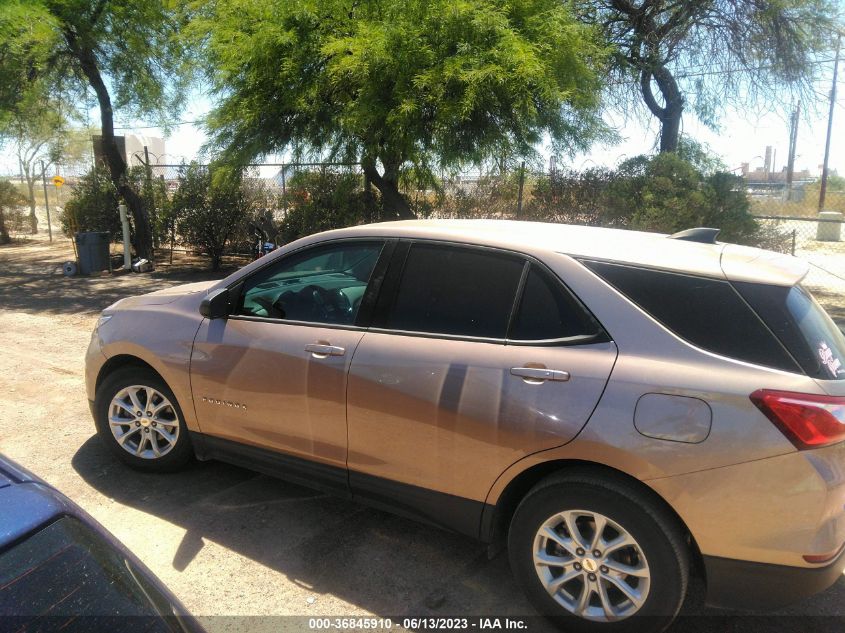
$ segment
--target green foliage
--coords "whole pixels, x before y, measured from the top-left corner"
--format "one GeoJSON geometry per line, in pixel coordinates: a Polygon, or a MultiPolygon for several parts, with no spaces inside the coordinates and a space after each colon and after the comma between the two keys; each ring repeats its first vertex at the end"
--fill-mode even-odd
{"type": "Polygon", "coordinates": [[[212,270],[219,271],[224,252],[229,243],[243,233],[250,212],[248,200],[244,193],[240,171],[221,166],[206,167],[192,162],[180,176],[180,182],[171,202],[170,211],[175,221],[176,231],[182,242],[202,250],[211,258],[212,270]]]}
{"type": "Polygon", "coordinates": [[[530,195],[524,207],[524,214],[527,219],[599,226],[625,226],[629,218],[625,213],[617,218],[608,213],[606,195],[607,187],[615,174],[612,170],[593,168],[582,172],[568,171],[559,171],[553,174],[543,174],[530,183],[530,195]]]}
{"type": "Polygon", "coordinates": [[[78,107],[78,115],[88,114],[91,94],[96,97],[100,113],[104,153],[114,185],[128,206],[134,220],[136,232],[135,248],[141,256],[151,257],[152,241],[147,216],[138,193],[129,186],[126,165],[114,142],[114,112],[118,111],[128,118],[143,118],[157,122],[165,128],[180,106],[189,73],[188,57],[179,34],[186,14],[177,0],[98,0],[3,0],[0,4],[0,78],[9,79],[18,90],[12,98],[0,97],[0,136],[11,119],[20,118],[20,110],[26,102],[59,103],[66,110],[78,107]]]}
{"type": "Polygon", "coordinates": [[[12,213],[17,210],[19,205],[23,204],[25,200],[16,187],[11,182],[4,180],[0,180],[0,244],[6,244],[10,242],[9,229],[7,222],[12,213]]]}
{"type": "Polygon", "coordinates": [[[378,221],[382,218],[378,201],[373,194],[363,190],[361,174],[320,170],[301,172],[295,175],[287,185],[287,193],[284,202],[287,207],[287,212],[281,226],[281,235],[286,242],[311,234],[327,230],[378,221]]]}
{"type": "Polygon", "coordinates": [[[715,172],[707,176],[690,162],[671,152],[651,157],[637,157],[624,162],[619,168],[617,177],[609,185],[607,193],[607,206],[610,216],[616,218],[630,218],[630,227],[634,229],[669,233],[700,226],[721,228],[720,240],[743,243],[753,241],[758,226],[749,211],[750,207],[742,179],[727,172],[715,172]]]}
{"type": "Polygon", "coordinates": [[[547,133],[556,144],[571,150],[586,147],[602,126],[597,116],[600,67],[605,53],[591,29],[576,23],[566,4],[555,0],[459,0],[363,0],[353,3],[335,0],[199,0],[192,33],[205,47],[208,72],[220,102],[208,120],[215,143],[236,160],[246,162],[254,156],[291,147],[304,152],[324,152],[333,157],[361,161],[390,211],[403,204],[397,197],[400,172],[409,165],[423,170],[480,161],[492,155],[530,154],[547,133]]]}
{"type": "Polygon", "coordinates": [[[21,103],[34,96],[52,96],[68,108],[83,102],[90,79],[85,63],[91,61],[109,82],[114,108],[134,117],[150,116],[163,121],[177,110],[189,73],[186,53],[179,38],[180,18],[179,4],[170,0],[140,0],[113,2],[89,2],[81,0],[5,0],[0,6],[0,78],[6,78],[18,89],[14,96],[0,100],[0,111],[8,113],[21,107],[21,103]]]}
{"type": "Polygon", "coordinates": [[[60,221],[63,232],[67,237],[81,231],[110,231],[112,240],[118,242],[122,240],[122,228],[118,209],[119,197],[107,170],[97,166],[79,179],[60,216],[60,221]]]}
{"type": "Polygon", "coordinates": [[[559,172],[553,175],[544,175],[530,183],[530,196],[525,206],[526,219],[614,227],[668,233],[701,226],[721,228],[720,240],[754,245],[761,238],[757,223],[750,212],[750,205],[742,178],[727,172],[713,169],[717,162],[704,151],[690,151],[693,161],[686,160],[676,153],[664,153],[653,156],[642,155],[626,160],[615,169],[594,169],[583,172],[559,172]]]}

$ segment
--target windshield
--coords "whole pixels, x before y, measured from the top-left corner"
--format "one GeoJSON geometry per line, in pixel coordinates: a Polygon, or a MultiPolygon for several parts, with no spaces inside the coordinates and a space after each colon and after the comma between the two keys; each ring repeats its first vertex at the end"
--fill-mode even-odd
{"type": "Polygon", "coordinates": [[[810,377],[825,380],[845,380],[845,336],[816,300],[808,289],[800,285],[788,287],[760,284],[735,282],[736,288],[783,344],[810,377]]]}

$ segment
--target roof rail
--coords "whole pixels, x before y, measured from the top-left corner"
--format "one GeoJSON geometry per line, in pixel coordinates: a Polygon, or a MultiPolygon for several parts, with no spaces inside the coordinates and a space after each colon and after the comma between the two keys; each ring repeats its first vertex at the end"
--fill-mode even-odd
{"type": "Polygon", "coordinates": [[[680,231],[668,236],[671,239],[675,239],[710,244],[716,244],[716,238],[721,229],[715,228],[698,227],[680,231]]]}

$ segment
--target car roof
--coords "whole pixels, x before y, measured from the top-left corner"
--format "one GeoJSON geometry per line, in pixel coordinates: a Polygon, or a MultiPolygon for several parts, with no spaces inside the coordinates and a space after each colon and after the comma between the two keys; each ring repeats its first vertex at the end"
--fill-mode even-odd
{"type": "Polygon", "coordinates": [[[794,285],[807,274],[808,264],[794,257],[755,248],[722,243],[704,243],[672,238],[667,234],[566,224],[505,220],[425,219],[377,223],[329,232],[334,236],[347,235],[373,235],[453,241],[535,252],[542,251],[561,253],[577,258],[599,260],[673,271],[694,275],[781,285],[794,285]]]}

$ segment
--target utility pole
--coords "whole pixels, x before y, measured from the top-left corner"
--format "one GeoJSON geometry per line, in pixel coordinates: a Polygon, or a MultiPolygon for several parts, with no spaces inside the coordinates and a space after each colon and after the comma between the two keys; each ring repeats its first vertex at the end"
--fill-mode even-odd
{"type": "Polygon", "coordinates": [[[49,242],[52,243],[52,235],[50,215],[48,196],[48,190],[46,182],[46,168],[43,160],[40,160],[42,174],[42,180],[45,202],[45,207],[47,216],[48,230],[49,242]]]}
{"type": "Polygon", "coordinates": [[[824,157],[819,196],[818,211],[820,212],[824,210],[825,201],[828,176],[828,168],[834,107],[836,102],[837,82],[839,59],[841,44],[841,33],[837,40],[837,44],[832,84],[830,95],[830,104],[824,157]]]}
{"type": "Polygon", "coordinates": [[[792,200],[792,184],[794,172],[794,165],[797,142],[797,133],[799,120],[800,104],[799,100],[791,117],[791,123],[789,149],[786,178],[787,192],[787,200],[792,200]]]}

